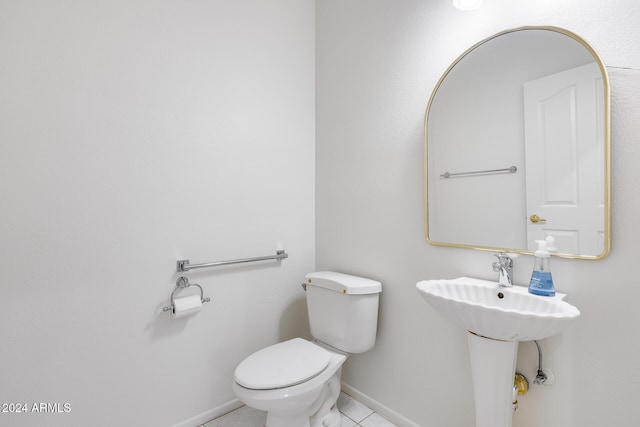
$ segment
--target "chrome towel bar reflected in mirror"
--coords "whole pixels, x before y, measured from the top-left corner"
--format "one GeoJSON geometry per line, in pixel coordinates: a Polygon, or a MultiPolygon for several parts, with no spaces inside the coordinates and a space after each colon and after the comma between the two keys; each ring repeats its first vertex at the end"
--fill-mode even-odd
{"type": "Polygon", "coordinates": [[[508,168],[488,170],[464,172],[453,173],[447,172],[439,176],[446,179],[455,176],[462,176],[479,175],[483,174],[504,173],[514,173],[518,170],[516,166],[512,166],[508,168]]]}

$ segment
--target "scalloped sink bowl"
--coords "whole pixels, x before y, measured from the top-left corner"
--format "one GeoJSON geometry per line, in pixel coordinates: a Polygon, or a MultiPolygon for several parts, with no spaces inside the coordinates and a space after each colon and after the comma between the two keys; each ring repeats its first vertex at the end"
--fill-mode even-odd
{"type": "Polygon", "coordinates": [[[498,286],[497,282],[464,277],[448,280],[428,280],[417,283],[417,287],[421,294],[434,309],[454,323],[475,334],[483,337],[508,341],[526,341],[543,339],[560,333],[580,315],[579,309],[562,300],[565,295],[557,293],[555,297],[543,297],[529,294],[527,287],[517,286],[507,288],[498,286]]]}

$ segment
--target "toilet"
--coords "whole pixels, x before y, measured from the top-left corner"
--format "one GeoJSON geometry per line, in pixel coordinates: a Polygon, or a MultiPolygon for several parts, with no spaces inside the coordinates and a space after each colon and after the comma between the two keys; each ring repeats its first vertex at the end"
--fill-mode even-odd
{"type": "Polygon", "coordinates": [[[313,341],[296,338],[267,347],[250,355],[237,366],[234,375],[233,390],[240,400],[248,406],[267,412],[266,427],[340,427],[341,419],[336,403],[340,393],[342,366],[349,354],[365,352],[373,348],[376,338],[379,296],[382,283],[369,279],[335,272],[323,271],[307,274],[305,284],[310,330],[313,341]]]}

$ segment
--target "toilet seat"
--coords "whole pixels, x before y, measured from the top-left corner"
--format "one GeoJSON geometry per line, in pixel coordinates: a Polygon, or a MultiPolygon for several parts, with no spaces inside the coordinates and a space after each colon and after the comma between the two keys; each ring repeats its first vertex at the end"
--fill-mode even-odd
{"type": "Polygon", "coordinates": [[[331,353],[323,348],[299,337],[290,340],[276,344],[258,351],[249,356],[236,367],[234,377],[236,382],[243,387],[256,390],[265,390],[282,388],[302,383],[322,372],[328,365],[331,358],[331,353]]]}

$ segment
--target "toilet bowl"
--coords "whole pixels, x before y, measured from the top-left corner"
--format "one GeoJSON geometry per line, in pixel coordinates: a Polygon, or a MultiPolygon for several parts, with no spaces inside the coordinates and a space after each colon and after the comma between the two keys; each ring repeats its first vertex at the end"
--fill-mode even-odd
{"type": "Polygon", "coordinates": [[[235,371],[233,389],[240,400],[249,406],[267,412],[267,427],[332,427],[340,425],[340,415],[335,405],[339,396],[341,368],[348,355],[327,348],[320,343],[310,342],[301,338],[296,338],[268,347],[255,353],[243,361],[235,371]]]}
{"type": "Polygon", "coordinates": [[[310,330],[314,340],[310,341],[300,338],[296,338],[267,347],[252,354],[239,364],[234,373],[233,390],[240,400],[249,406],[267,412],[266,427],[340,427],[341,417],[336,405],[340,392],[341,367],[350,353],[361,353],[369,350],[375,345],[379,296],[381,283],[373,280],[334,272],[325,272],[308,273],[305,284],[310,330]]]}

